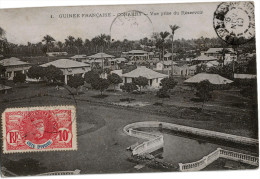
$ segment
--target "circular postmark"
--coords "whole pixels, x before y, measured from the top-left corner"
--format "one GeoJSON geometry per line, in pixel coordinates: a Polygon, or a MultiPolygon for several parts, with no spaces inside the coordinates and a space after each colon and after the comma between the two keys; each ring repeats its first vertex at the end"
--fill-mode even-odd
{"type": "Polygon", "coordinates": [[[152,22],[148,15],[143,12],[136,10],[130,10],[125,12],[119,13],[117,13],[117,15],[113,20],[110,26],[110,34],[112,41],[117,40],[125,40],[123,39],[132,40],[139,40],[142,38],[146,37],[150,37],[154,31],[153,23],[152,22]]]}
{"type": "Polygon", "coordinates": [[[214,28],[218,36],[223,40],[229,44],[234,45],[238,45],[243,44],[251,40],[255,37],[255,23],[254,8],[254,4],[250,2],[222,2],[217,8],[214,14],[213,23],[214,28]]]}

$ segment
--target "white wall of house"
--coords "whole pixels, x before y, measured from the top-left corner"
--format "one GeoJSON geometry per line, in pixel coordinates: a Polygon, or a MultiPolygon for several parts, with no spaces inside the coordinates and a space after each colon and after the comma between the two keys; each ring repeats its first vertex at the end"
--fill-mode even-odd
{"type": "Polygon", "coordinates": [[[224,65],[228,64],[234,61],[237,61],[237,56],[234,54],[226,54],[225,56],[224,65]]]}
{"type": "MultiPolygon", "coordinates": [[[[161,80],[164,78],[156,78],[154,79],[148,79],[148,87],[159,88],[160,86],[161,80]]],[[[123,83],[132,83],[133,82],[133,78],[123,77],[122,80],[123,78],[123,83]]]]}
{"type": "Polygon", "coordinates": [[[13,80],[13,78],[17,72],[23,72],[21,73],[25,74],[29,71],[27,70],[32,66],[25,65],[27,66],[6,66],[6,71],[5,73],[8,80],[13,80]]]}
{"type": "Polygon", "coordinates": [[[156,70],[163,70],[164,69],[164,65],[163,64],[159,62],[159,63],[156,64],[156,70]]]}
{"type": "Polygon", "coordinates": [[[83,78],[84,76],[84,74],[92,69],[89,67],[79,67],[77,68],[73,68],[59,69],[63,72],[64,78],[64,83],[67,84],[68,79],[69,81],[69,76],[71,76],[78,75],[78,74],[82,75],[83,78]]]}

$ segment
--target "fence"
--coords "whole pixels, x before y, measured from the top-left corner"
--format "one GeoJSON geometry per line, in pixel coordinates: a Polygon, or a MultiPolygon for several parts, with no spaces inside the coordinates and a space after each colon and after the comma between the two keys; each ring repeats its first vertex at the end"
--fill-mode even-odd
{"type": "Polygon", "coordinates": [[[80,170],[76,169],[75,171],[59,171],[44,173],[37,175],[40,176],[45,176],[48,175],[46,176],[51,175],[75,175],[80,174],[80,170]]]}
{"type": "Polygon", "coordinates": [[[232,151],[230,151],[219,148],[210,154],[204,157],[200,160],[195,162],[183,164],[181,163],[179,163],[179,170],[182,171],[198,171],[206,167],[213,162],[219,158],[224,158],[237,161],[248,164],[256,166],[260,165],[259,164],[259,158],[254,156],[253,156],[232,151]]]}
{"type": "Polygon", "coordinates": [[[246,137],[229,134],[213,131],[202,129],[191,127],[174,124],[164,122],[148,121],[146,122],[139,122],[127,125],[124,129],[124,132],[127,133],[129,129],[133,129],[143,127],[147,127],[156,128],[160,127],[162,128],[180,132],[184,132],[184,133],[196,135],[206,137],[219,139],[227,141],[249,145],[256,146],[258,146],[258,142],[259,143],[257,139],[249,138],[246,137]]]}
{"type": "Polygon", "coordinates": [[[146,153],[150,153],[159,149],[163,147],[164,141],[163,142],[163,137],[164,136],[155,134],[142,131],[140,131],[129,128],[127,133],[128,135],[143,139],[148,140],[137,146],[133,149],[132,154],[135,155],[140,155],[146,153]]]}

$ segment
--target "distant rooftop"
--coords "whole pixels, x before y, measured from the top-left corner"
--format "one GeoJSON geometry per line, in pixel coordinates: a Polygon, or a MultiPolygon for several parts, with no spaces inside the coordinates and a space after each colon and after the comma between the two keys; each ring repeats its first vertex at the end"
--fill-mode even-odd
{"type": "MultiPolygon", "coordinates": [[[[167,58],[168,58],[172,56],[172,53],[167,53],[163,56],[167,58]]],[[[176,53],[173,53],[173,56],[176,56],[176,53]]]]}
{"type": "Polygon", "coordinates": [[[219,60],[215,57],[211,56],[202,55],[200,56],[195,58],[192,60],[199,61],[210,61],[219,60]]]}
{"type": "Polygon", "coordinates": [[[147,54],[149,52],[142,50],[132,50],[127,53],[129,53],[133,54],[131,53],[135,54],[139,54],[137,53],[141,54],[145,54],[143,53],[147,54]]]}
{"type": "Polygon", "coordinates": [[[12,58],[8,58],[6,59],[0,60],[0,64],[4,66],[14,66],[25,65],[29,65],[29,63],[21,61],[21,60],[15,57],[10,57],[12,58]]]}
{"type": "Polygon", "coordinates": [[[84,54],[80,55],[75,55],[69,58],[76,59],[84,58],[88,57],[84,54]]]}
{"type": "MultiPolygon", "coordinates": [[[[204,53],[222,53],[220,52],[224,49],[222,48],[210,48],[204,53]]],[[[235,53],[234,52],[233,48],[224,48],[227,50],[231,52],[231,53],[235,53]]]]}
{"type": "Polygon", "coordinates": [[[95,54],[87,57],[90,58],[115,58],[113,57],[115,56],[104,53],[99,53],[95,54]]]}
{"type": "Polygon", "coordinates": [[[76,61],[67,59],[60,59],[47,63],[44,64],[40,66],[45,67],[52,65],[58,68],[64,69],[69,68],[85,67],[89,67],[90,65],[88,64],[76,61]]]}

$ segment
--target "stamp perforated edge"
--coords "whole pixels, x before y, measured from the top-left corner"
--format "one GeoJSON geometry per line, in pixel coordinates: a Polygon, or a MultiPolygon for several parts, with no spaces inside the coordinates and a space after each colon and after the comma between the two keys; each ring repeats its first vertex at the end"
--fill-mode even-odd
{"type": "Polygon", "coordinates": [[[9,108],[5,109],[3,113],[2,114],[2,143],[3,141],[2,150],[3,154],[22,153],[38,152],[61,151],[76,151],[78,148],[77,139],[77,135],[76,116],[76,107],[73,105],[60,105],[56,106],[45,106],[29,107],[25,107],[9,108]],[[6,138],[5,133],[6,135],[5,114],[6,112],[10,112],[19,110],[21,111],[25,111],[44,110],[55,110],[58,109],[71,110],[72,128],[72,132],[73,136],[72,141],[72,148],[60,148],[50,149],[36,150],[32,149],[28,150],[19,150],[7,151],[6,148],[6,138]]]}

